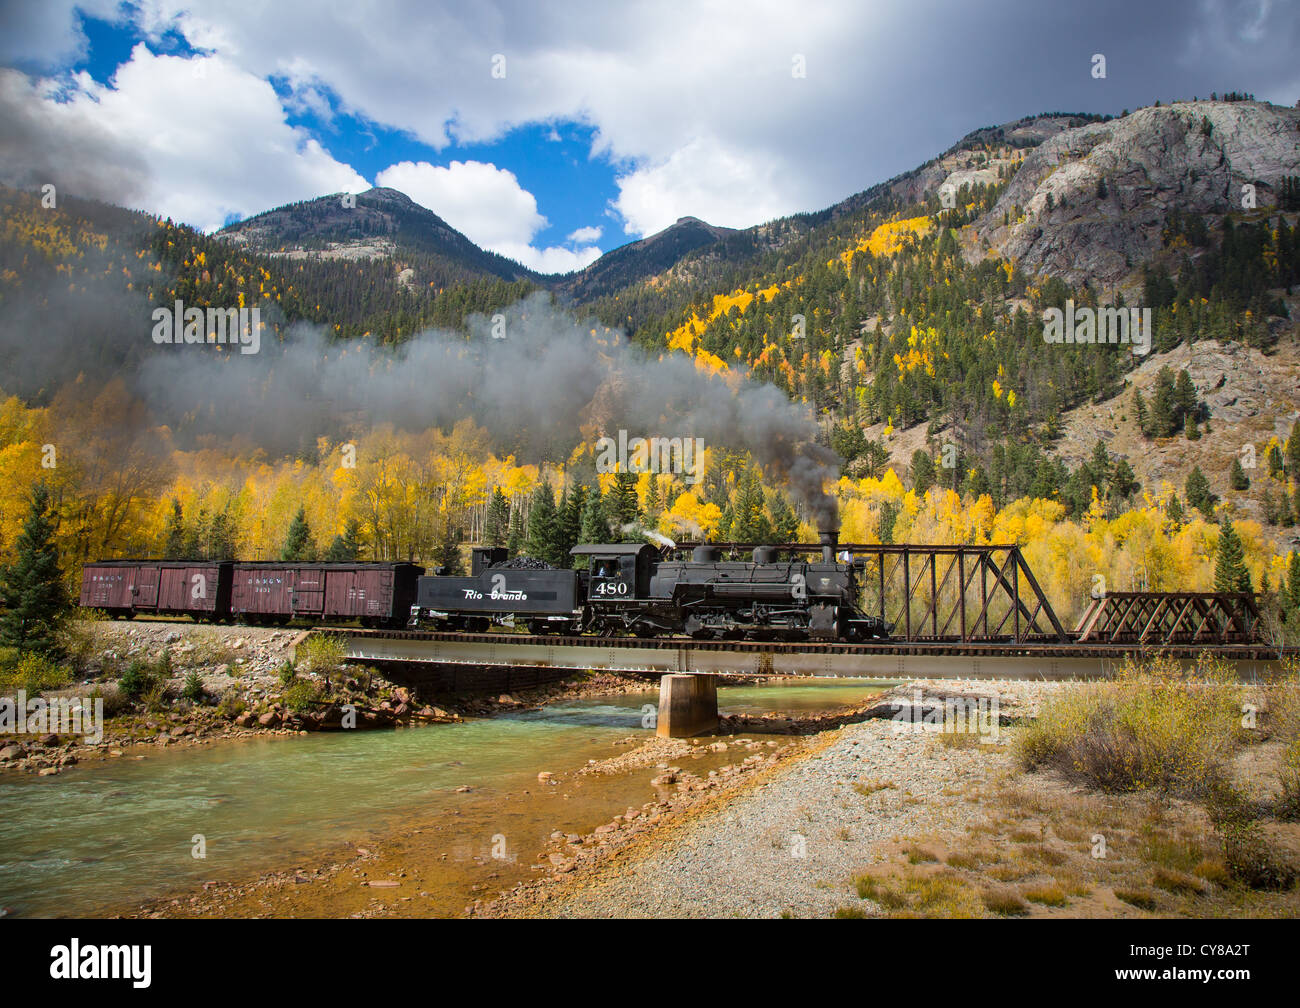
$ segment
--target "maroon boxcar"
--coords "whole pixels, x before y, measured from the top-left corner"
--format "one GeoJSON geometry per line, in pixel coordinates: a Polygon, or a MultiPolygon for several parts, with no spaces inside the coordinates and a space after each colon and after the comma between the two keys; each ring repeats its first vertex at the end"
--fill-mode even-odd
{"type": "Polygon", "coordinates": [[[410,563],[343,563],[337,564],[264,562],[234,564],[230,611],[235,618],[255,622],[285,623],[294,618],[322,621],[359,621],[365,626],[404,626],[416,597],[417,580],[424,568],[410,563]]]}
{"type": "Polygon", "coordinates": [[[232,563],[123,560],[84,564],[79,603],[82,607],[100,609],[117,618],[129,618],[136,613],[189,615],[197,619],[224,619],[229,615],[232,563]]]}

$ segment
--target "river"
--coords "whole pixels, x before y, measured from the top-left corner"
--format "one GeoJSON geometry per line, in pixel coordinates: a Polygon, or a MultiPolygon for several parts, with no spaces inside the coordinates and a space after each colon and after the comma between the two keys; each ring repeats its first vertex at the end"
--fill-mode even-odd
{"type": "MultiPolygon", "coordinates": [[[[612,755],[611,744],[649,732],[641,727],[643,705],[657,703],[657,690],[559,703],[540,709],[454,724],[388,731],[317,734],[222,743],[197,748],[129,750],[123,758],[85,764],[58,776],[9,775],[0,779],[0,910],[16,916],[91,916],[217,881],[232,882],[317,859],[342,845],[365,843],[409,827],[412,822],[450,824],[442,840],[457,861],[479,860],[475,853],[506,837],[529,859],[551,828],[589,829],[632,802],[647,800],[645,775],[584,789],[560,809],[506,800],[538,791],[538,771],[564,772],[612,755]]],[[[810,714],[861,701],[890,684],[863,680],[799,680],[718,690],[721,712],[810,714]]],[[[464,895],[453,891],[439,911],[452,912],[464,895]]]]}

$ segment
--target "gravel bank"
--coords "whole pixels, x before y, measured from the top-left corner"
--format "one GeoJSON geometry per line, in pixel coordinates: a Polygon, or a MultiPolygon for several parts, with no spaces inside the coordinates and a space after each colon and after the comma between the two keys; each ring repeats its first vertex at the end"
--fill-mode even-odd
{"type": "MultiPolygon", "coordinates": [[[[646,835],[629,837],[627,843],[596,864],[523,886],[505,898],[477,911],[484,916],[594,917],[826,917],[851,899],[853,874],[897,852],[904,839],[961,834],[986,814],[972,796],[1011,765],[1003,743],[946,746],[934,732],[888,719],[848,725],[809,740],[805,751],[758,774],[736,779],[646,835]]],[[[1030,714],[1051,684],[929,683],[946,694],[997,695],[1003,717],[1030,714]]],[[[905,699],[924,684],[910,684],[896,693],[905,699]]]]}

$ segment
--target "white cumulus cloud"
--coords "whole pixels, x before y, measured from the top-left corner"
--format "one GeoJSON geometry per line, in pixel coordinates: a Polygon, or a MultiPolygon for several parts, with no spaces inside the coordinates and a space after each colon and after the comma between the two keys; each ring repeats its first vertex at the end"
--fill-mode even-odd
{"type": "Polygon", "coordinates": [[[152,53],[141,43],[105,87],[83,74],[58,86],[16,79],[11,71],[0,95],[0,120],[7,124],[21,116],[44,131],[45,141],[25,156],[7,140],[11,130],[0,131],[0,158],[7,175],[20,181],[37,173],[53,159],[55,177],[79,164],[82,174],[101,164],[103,179],[119,179],[112,185],[99,184],[85,194],[168,216],[204,230],[216,229],[232,216],[243,217],[277,205],[339,191],[364,191],[370,184],[352,168],[337,161],[304,130],[288,125],[283,108],[270,83],[218,55],[189,59],[152,53]],[[52,145],[61,155],[51,158],[52,145]]]}
{"type": "Polygon", "coordinates": [[[597,226],[580,227],[567,236],[566,241],[571,244],[589,244],[597,241],[601,238],[604,228],[597,226]]]}
{"type": "Polygon", "coordinates": [[[389,166],[378,174],[375,184],[399,190],[432,211],[477,244],[544,273],[564,273],[587,265],[602,253],[591,244],[599,237],[599,228],[583,228],[569,237],[585,247],[570,249],[558,247],[534,248],[532,239],[549,224],[539,211],[535,197],[521,186],[513,172],[479,161],[452,161],[448,166],[406,161],[389,166]]]}

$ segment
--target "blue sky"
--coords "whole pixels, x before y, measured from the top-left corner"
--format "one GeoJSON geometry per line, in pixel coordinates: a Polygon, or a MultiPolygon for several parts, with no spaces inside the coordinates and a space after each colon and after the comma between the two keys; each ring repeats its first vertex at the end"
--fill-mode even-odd
{"type": "Polygon", "coordinates": [[[972,129],[1046,111],[1108,112],[1233,89],[1290,106],[1300,97],[1300,5],[1259,0],[1097,0],[1083,5],[1002,0],[966,5],[930,0],[630,0],[609,4],[524,0],[377,0],[334,6],[299,0],[12,0],[0,4],[0,182],[30,186],[53,180],[75,192],[167,215],[207,230],[285,203],[382,183],[401,189],[478,243],[545,272],[564,272],[689,214],[716,224],[742,228],[789,213],[821,209],[935,156],[972,129]],[[1097,52],[1106,56],[1107,77],[1091,74],[1097,52]]]}
{"type": "MultiPolygon", "coordinates": [[[[491,143],[454,143],[438,151],[406,131],[385,126],[342,108],[336,94],[324,93],[329,113],[301,105],[287,109],[286,122],[309,132],[336,159],[350,165],[371,183],[388,166],[405,160],[446,166],[457,160],[489,163],[514,174],[522,187],[534,195],[548,223],[534,234],[534,243],[543,247],[563,245],[572,233],[594,226],[615,237],[614,245],[638,236],[623,236],[621,226],[611,219],[607,209],[616,194],[614,168],[609,157],[591,155],[594,130],[588,123],[560,120],[519,126],[491,143]]],[[[79,10],[74,15],[87,41],[83,54],[66,68],[73,73],[84,71],[100,84],[108,87],[119,66],[130,60],[134,46],[142,44],[156,54],[191,58],[203,54],[174,29],[153,39],[130,19],[110,20],[92,17],[79,10]]],[[[287,102],[293,90],[280,78],[269,79],[279,95],[287,102]]],[[[241,219],[242,213],[226,213],[224,224],[241,219]]]]}

